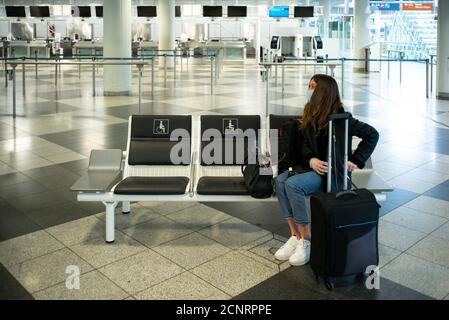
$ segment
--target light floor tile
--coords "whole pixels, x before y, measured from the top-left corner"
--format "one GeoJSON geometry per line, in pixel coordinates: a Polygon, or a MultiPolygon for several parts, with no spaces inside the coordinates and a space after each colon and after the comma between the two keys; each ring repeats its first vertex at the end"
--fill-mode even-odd
{"type": "Polygon", "coordinates": [[[421,169],[415,169],[407,173],[402,176],[410,181],[415,180],[417,180],[437,185],[438,184],[442,183],[449,179],[449,175],[433,171],[421,169]]]}
{"type": "Polygon", "coordinates": [[[199,231],[202,234],[230,248],[236,249],[267,235],[271,233],[258,227],[248,223],[236,218],[233,218],[220,223],[199,231]]]}
{"type": "Polygon", "coordinates": [[[438,172],[444,174],[449,174],[449,163],[443,162],[444,161],[439,161],[438,158],[437,159],[429,162],[428,163],[421,166],[419,168],[432,171],[438,172]]]}
{"type": "Polygon", "coordinates": [[[36,159],[26,160],[22,161],[11,164],[11,167],[15,169],[20,171],[24,171],[43,167],[53,165],[54,163],[42,158],[34,158],[36,159]]]}
{"type": "Polygon", "coordinates": [[[409,249],[407,251],[408,254],[412,255],[443,266],[449,268],[449,242],[443,239],[431,236],[428,236],[419,242],[409,249]]]}
{"type": "Polygon", "coordinates": [[[139,300],[226,300],[232,297],[189,272],[184,272],[184,273],[152,287],[144,291],[137,294],[136,297],[139,300]]]}
{"type": "Polygon", "coordinates": [[[190,269],[213,259],[230,251],[230,249],[198,233],[193,233],[181,238],[169,242],[157,247],[153,248],[153,250],[175,262],[186,269],[190,269]]]}
{"type": "Polygon", "coordinates": [[[177,275],[184,271],[181,267],[149,249],[146,249],[138,254],[121,260],[99,269],[100,272],[117,284],[127,292],[133,294],[137,293],[177,275]]]}
{"type": "Polygon", "coordinates": [[[81,274],[91,271],[92,267],[71,251],[66,248],[16,265],[9,268],[9,272],[31,293],[41,290],[65,281],[67,277],[66,271],[68,266],[76,266],[79,270],[81,274]]]}
{"type": "Polygon", "coordinates": [[[68,289],[66,283],[60,284],[36,293],[33,295],[36,300],[122,300],[130,295],[127,293],[99,272],[96,270],[80,276],[80,285],[79,289],[68,289]]]}
{"type": "Polygon", "coordinates": [[[439,228],[431,234],[432,236],[441,238],[442,239],[447,239],[445,240],[449,241],[449,222],[439,228]]]}
{"type": "Polygon", "coordinates": [[[23,262],[30,259],[38,257],[63,248],[63,244],[58,241],[53,237],[44,231],[38,231],[1,242],[0,243],[0,261],[4,266],[9,266],[23,262]]]}
{"type": "Polygon", "coordinates": [[[75,152],[67,152],[65,153],[64,153],[53,155],[46,157],[48,160],[54,163],[59,164],[67,162],[79,160],[88,158],[86,156],[79,154],[75,152]]]}
{"type": "Polygon", "coordinates": [[[88,240],[71,248],[74,252],[90,264],[96,268],[98,268],[114,262],[131,256],[145,250],[145,247],[134,240],[118,231],[116,231],[114,243],[106,243],[103,238],[97,238],[88,240]]]}
{"type": "Polygon", "coordinates": [[[170,214],[166,216],[170,219],[176,222],[184,225],[193,230],[197,230],[205,228],[209,226],[223,221],[232,218],[232,217],[227,214],[202,204],[198,204],[198,205],[184,209],[175,213],[170,214]]]}
{"type": "MultiPolygon", "coordinates": [[[[115,216],[115,224],[116,228],[121,230],[126,229],[139,224],[161,217],[161,215],[157,213],[153,210],[151,208],[143,207],[139,205],[133,204],[131,207],[131,213],[127,214],[122,214],[122,208],[117,208],[115,216]]],[[[104,212],[97,215],[97,216],[101,221],[105,221],[105,214],[104,212]]]]}
{"type": "Polygon", "coordinates": [[[421,196],[405,204],[406,207],[433,215],[440,216],[444,218],[449,219],[449,202],[442,200],[426,196],[421,196]]]}
{"type": "Polygon", "coordinates": [[[200,266],[192,270],[194,274],[231,296],[235,296],[276,274],[276,271],[248,257],[237,252],[231,252],[223,256],[200,266]]]}
{"type": "Polygon", "coordinates": [[[182,225],[174,222],[173,221],[163,217],[161,217],[123,230],[123,232],[150,248],[157,246],[169,241],[177,239],[194,231],[182,225]]]}
{"type": "Polygon", "coordinates": [[[449,276],[448,278],[449,269],[416,257],[407,254],[403,254],[386,266],[381,271],[381,276],[402,285],[437,299],[441,299],[445,297],[449,291],[449,276]]]}
{"type": "Polygon", "coordinates": [[[383,244],[390,247],[401,251],[405,251],[420,240],[426,236],[426,234],[418,231],[413,230],[385,221],[381,221],[379,224],[379,243],[383,244]]]}
{"type": "Polygon", "coordinates": [[[250,252],[254,252],[253,253],[270,261],[279,265],[283,263],[285,261],[280,261],[276,259],[275,260],[274,254],[281,246],[285,244],[285,242],[280,241],[276,239],[272,239],[255,247],[251,249],[250,248],[250,252]]]}
{"type": "Polygon", "coordinates": [[[196,205],[196,203],[192,202],[140,202],[139,204],[145,207],[147,207],[162,215],[165,215],[179,211],[196,205]]]}
{"type": "Polygon", "coordinates": [[[17,170],[9,166],[4,163],[0,163],[0,175],[3,175],[12,173],[17,172],[17,170]]]}
{"type": "Polygon", "coordinates": [[[394,259],[398,257],[401,253],[401,251],[395,249],[382,244],[379,244],[379,268],[383,267],[389,263],[394,259]]]}
{"type": "Polygon", "coordinates": [[[94,238],[104,237],[105,233],[105,223],[92,216],[88,217],[66,223],[48,228],[46,231],[52,235],[66,246],[72,246],[86,241],[87,240],[94,238]]]}
{"type": "Polygon", "coordinates": [[[421,194],[431,189],[437,185],[437,183],[432,183],[414,179],[405,175],[401,175],[389,180],[389,183],[394,187],[402,189],[416,193],[421,194]]]}
{"type": "Polygon", "coordinates": [[[447,219],[433,215],[428,214],[403,206],[380,218],[384,221],[388,221],[407,228],[426,233],[430,233],[448,221],[447,219]]]}

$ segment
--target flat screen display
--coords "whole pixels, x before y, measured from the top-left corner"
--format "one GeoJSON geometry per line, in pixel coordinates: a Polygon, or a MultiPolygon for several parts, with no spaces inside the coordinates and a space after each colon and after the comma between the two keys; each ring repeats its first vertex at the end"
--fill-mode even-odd
{"type": "Polygon", "coordinates": [[[90,6],[78,6],[79,13],[79,17],[86,18],[90,18],[91,16],[91,10],[90,6]]]}
{"type": "Polygon", "coordinates": [[[269,15],[270,17],[279,18],[288,18],[289,16],[289,7],[287,6],[272,6],[269,11],[269,15]]]}
{"type": "Polygon", "coordinates": [[[228,6],[228,17],[247,17],[247,7],[245,6],[228,6]]]}
{"type": "Polygon", "coordinates": [[[314,17],[314,7],[312,6],[295,6],[294,11],[294,17],[306,18],[310,18],[314,17]]]}
{"type": "Polygon", "coordinates": [[[175,17],[181,17],[181,6],[177,5],[179,6],[175,6],[175,17]]]}
{"type": "Polygon", "coordinates": [[[138,6],[137,9],[138,17],[157,17],[157,7],[155,6],[138,6]]]}
{"type": "Polygon", "coordinates": [[[6,11],[6,16],[9,17],[26,17],[25,8],[24,6],[7,6],[5,7],[6,11]]]}
{"type": "Polygon", "coordinates": [[[203,6],[203,16],[206,17],[222,17],[223,15],[223,10],[222,6],[203,6]]]}
{"type": "Polygon", "coordinates": [[[30,6],[30,13],[31,17],[39,17],[43,18],[46,17],[50,17],[50,11],[48,6],[30,6]]]}
{"type": "Polygon", "coordinates": [[[95,6],[96,17],[98,17],[102,18],[103,16],[103,6],[95,6]]]}

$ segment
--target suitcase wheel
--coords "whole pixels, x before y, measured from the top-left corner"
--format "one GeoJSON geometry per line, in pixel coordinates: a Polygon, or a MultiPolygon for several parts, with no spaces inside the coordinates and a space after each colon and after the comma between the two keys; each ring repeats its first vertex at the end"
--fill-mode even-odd
{"type": "Polygon", "coordinates": [[[331,281],[327,280],[326,279],[325,284],[326,288],[330,291],[332,291],[334,287],[334,285],[331,281]]]}

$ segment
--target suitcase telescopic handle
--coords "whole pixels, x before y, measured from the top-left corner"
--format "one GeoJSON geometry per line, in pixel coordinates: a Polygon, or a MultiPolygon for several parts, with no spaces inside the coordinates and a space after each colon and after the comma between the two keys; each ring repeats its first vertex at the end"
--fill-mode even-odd
{"type": "Polygon", "coordinates": [[[341,197],[348,196],[353,196],[357,197],[358,196],[357,192],[350,190],[346,191],[340,192],[336,194],[336,199],[343,198],[341,197]]]}
{"type": "MultiPolygon", "coordinates": [[[[348,156],[349,138],[349,120],[352,116],[351,113],[345,112],[343,113],[333,114],[328,117],[329,122],[328,125],[329,129],[328,138],[328,163],[327,186],[327,192],[331,192],[332,182],[332,168],[333,170],[332,161],[332,140],[334,136],[333,133],[333,122],[337,120],[345,120],[345,132],[344,155],[344,171],[343,175],[344,179],[343,184],[343,189],[346,190],[348,189],[348,160],[349,154],[348,156]]],[[[336,150],[333,151],[336,152],[336,150]]]]}

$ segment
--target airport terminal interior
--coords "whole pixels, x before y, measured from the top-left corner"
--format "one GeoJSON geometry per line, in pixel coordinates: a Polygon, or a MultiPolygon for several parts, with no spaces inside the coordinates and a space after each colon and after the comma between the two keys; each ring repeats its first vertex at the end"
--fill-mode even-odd
{"type": "MultiPolygon", "coordinates": [[[[34,0],[0,0],[0,299],[169,300],[288,299],[378,299],[449,300],[449,1],[289,0],[34,0]],[[364,281],[331,290],[315,279],[309,265],[296,267],[273,256],[291,235],[277,201],[261,201],[249,197],[217,196],[212,201],[200,196],[194,200],[166,201],[164,197],[136,197],[130,203],[101,199],[101,192],[86,192],[72,187],[93,167],[92,150],[128,150],[129,120],[131,115],[155,115],[158,120],[180,115],[192,115],[193,128],[199,128],[202,116],[221,116],[225,119],[247,115],[260,116],[261,127],[267,129],[270,115],[300,116],[306,103],[309,80],[315,74],[331,74],[338,83],[345,110],[376,129],[381,137],[366,169],[360,170],[359,175],[370,174],[377,186],[367,185],[379,195],[379,288],[367,288],[364,281]],[[70,287],[72,272],[79,272],[79,287],[70,287]],[[112,226],[107,218],[106,208],[112,211],[112,226]],[[84,201],[90,196],[97,201],[84,201]]],[[[158,174],[163,177],[181,173],[165,167],[158,174]]],[[[197,175],[208,170],[198,168],[197,175]]]]}

